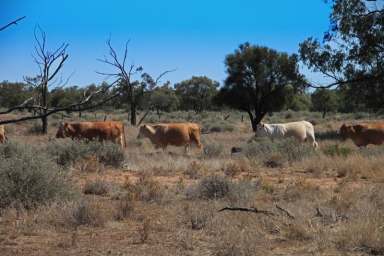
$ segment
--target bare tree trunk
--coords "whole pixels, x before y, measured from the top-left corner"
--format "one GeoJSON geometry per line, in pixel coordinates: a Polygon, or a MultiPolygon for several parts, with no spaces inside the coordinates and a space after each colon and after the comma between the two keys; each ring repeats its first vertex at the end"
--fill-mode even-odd
{"type": "Polygon", "coordinates": [[[327,109],[323,109],[322,118],[324,119],[326,117],[327,109]]]}
{"type": "Polygon", "coordinates": [[[261,121],[265,115],[265,113],[255,113],[255,117],[252,113],[251,110],[247,110],[247,112],[249,116],[251,122],[252,128],[252,129],[255,133],[257,130],[257,126],[261,121]]]}
{"type": "Polygon", "coordinates": [[[131,116],[130,117],[131,124],[132,126],[136,126],[136,105],[135,103],[131,103],[131,107],[130,112],[131,116]]]}
{"type": "MultiPolygon", "coordinates": [[[[47,108],[48,104],[47,100],[48,96],[48,87],[47,82],[45,82],[42,87],[42,106],[45,108],[47,108]]],[[[43,116],[41,120],[42,120],[42,132],[43,134],[47,134],[48,132],[48,116],[43,116]]],[[[44,115],[47,113],[47,109],[44,109],[43,112],[44,115]]]]}
{"type": "MultiPolygon", "coordinates": [[[[48,119],[45,115],[43,118],[42,116],[42,132],[43,134],[47,134],[48,130],[48,119]]],[[[45,112],[44,114],[46,114],[45,112]]]]}

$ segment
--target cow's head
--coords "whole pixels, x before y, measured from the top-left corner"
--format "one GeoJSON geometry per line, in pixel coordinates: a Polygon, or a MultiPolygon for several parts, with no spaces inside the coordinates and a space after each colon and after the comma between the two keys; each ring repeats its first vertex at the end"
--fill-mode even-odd
{"type": "Polygon", "coordinates": [[[355,131],[354,126],[344,124],[340,127],[339,132],[339,134],[342,140],[346,140],[347,139],[352,135],[356,132],[355,131]]]}
{"type": "Polygon", "coordinates": [[[266,126],[263,122],[259,122],[261,123],[257,124],[256,128],[255,137],[262,137],[267,135],[267,130],[266,126]]]}
{"type": "Polygon", "coordinates": [[[70,124],[66,122],[61,122],[63,123],[60,123],[58,130],[56,134],[56,138],[63,138],[70,137],[73,132],[73,129],[70,124]]]}
{"type": "Polygon", "coordinates": [[[151,128],[149,125],[143,124],[145,125],[140,126],[139,131],[137,138],[138,139],[145,138],[143,137],[148,137],[151,132],[152,129],[151,128]]]}

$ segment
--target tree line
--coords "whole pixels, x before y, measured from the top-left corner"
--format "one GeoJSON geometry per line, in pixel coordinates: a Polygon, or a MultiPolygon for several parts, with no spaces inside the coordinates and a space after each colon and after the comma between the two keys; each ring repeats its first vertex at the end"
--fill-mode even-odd
{"type": "MultiPolygon", "coordinates": [[[[136,110],[155,111],[160,115],[163,111],[184,110],[191,110],[197,113],[207,110],[215,110],[223,108],[234,108],[248,113],[253,130],[266,114],[284,109],[321,111],[324,117],[330,111],[352,112],[357,111],[377,112],[383,110],[384,96],[384,0],[327,0],[333,6],[330,18],[330,27],[324,34],[323,38],[309,38],[300,43],[298,54],[288,54],[268,47],[243,43],[233,52],[224,57],[227,76],[222,86],[208,77],[196,77],[171,85],[168,81],[162,84],[160,80],[168,71],[163,72],[156,78],[144,72],[142,66],[126,65],[127,55],[127,43],[123,54],[119,55],[113,48],[110,39],[107,43],[109,56],[99,60],[113,68],[111,73],[98,72],[99,74],[115,78],[113,82],[83,87],[69,86],[52,88],[52,80],[67,58],[66,43],[59,47],[54,51],[46,51],[45,46],[45,34],[41,33],[43,40],[38,40],[35,32],[37,56],[49,60],[47,64],[37,58],[34,60],[44,72],[28,80],[28,84],[3,82],[0,88],[0,106],[14,110],[23,109],[38,112],[43,122],[48,115],[60,111],[79,111],[96,107],[125,108],[129,114],[128,118],[132,125],[137,125],[136,110]],[[310,81],[300,72],[299,65],[303,64],[311,70],[320,73],[332,81],[328,84],[318,84],[310,81]],[[57,60],[54,72],[48,67],[57,60]],[[42,92],[37,96],[33,95],[36,91],[42,92]]],[[[8,113],[9,109],[0,113],[8,113]]]]}

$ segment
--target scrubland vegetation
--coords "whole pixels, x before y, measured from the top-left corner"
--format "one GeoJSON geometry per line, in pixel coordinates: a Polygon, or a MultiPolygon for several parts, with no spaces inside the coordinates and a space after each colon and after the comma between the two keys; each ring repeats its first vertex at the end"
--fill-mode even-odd
{"type": "MultiPolygon", "coordinates": [[[[384,147],[375,145],[359,150],[351,141],[341,142],[335,130],[344,122],[356,119],[358,114],[335,114],[322,119],[320,113],[300,112],[282,112],[266,118],[271,122],[310,119],[314,122],[320,149],[314,150],[309,144],[300,144],[290,139],[274,141],[264,138],[254,138],[248,119],[241,121],[241,112],[229,112],[230,117],[223,121],[224,114],[208,112],[193,116],[187,112],[163,114],[161,121],[192,120],[201,123],[208,133],[202,135],[204,150],[193,149],[189,155],[185,155],[182,149],[170,147],[167,151],[157,150],[146,140],[137,140],[137,128],[126,127],[127,145],[125,151],[115,144],[53,139],[60,116],[52,122],[47,136],[29,133],[34,122],[7,126],[10,142],[0,146],[0,215],[0,236],[2,255],[28,254],[125,255],[320,255],[384,255],[383,225],[384,195],[383,181],[384,147]],[[243,152],[231,156],[232,146],[241,147],[243,152]],[[220,210],[226,207],[248,209],[244,211],[220,210]],[[232,126],[230,131],[221,126],[232,126]],[[214,125],[220,129],[211,130],[214,125]]],[[[89,120],[102,113],[84,113],[83,118],[89,120]]],[[[125,118],[117,112],[110,117],[118,120],[125,118]]],[[[369,118],[365,113],[362,120],[369,118]]]]}

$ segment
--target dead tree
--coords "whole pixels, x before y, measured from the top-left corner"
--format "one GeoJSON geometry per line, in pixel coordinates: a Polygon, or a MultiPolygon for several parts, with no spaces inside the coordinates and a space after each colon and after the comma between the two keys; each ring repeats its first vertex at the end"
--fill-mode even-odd
{"type": "Polygon", "coordinates": [[[109,38],[106,43],[108,47],[109,51],[109,58],[104,55],[104,59],[97,59],[100,61],[107,64],[112,66],[115,70],[115,72],[109,73],[101,72],[97,72],[98,74],[105,75],[109,77],[115,77],[117,80],[117,85],[122,95],[127,98],[129,103],[129,107],[128,111],[130,114],[130,118],[128,115],[128,120],[130,119],[131,125],[136,125],[136,115],[138,103],[140,97],[143,91],[142,85],[138,80],[134,80],[134,76],[140,74],[143,70],[141,66],[137,66],[132,64],[127,67],[126,65],[128,49],[128,45],[129,41],[125,44],[124,54],[122,60],[119,60],[117,53],[111,44],[111,40],[109,38]]]}
{"type": "Polygon", "coordinates": [[[42,133],[46,135],[48,128],[48,118],[46,115],[49,106],[48,97],[50,87],[55,86],[61,86],[62,80],[58,81],[56,77],[68,58],[67,48],[68,44],[63,42],[56,50],[52,51],[47,49],[45,32],[39,27],[37,27],[34,32],[35,42],[35,51],[33,58],[39,69],[39,74],[34,77],[24,77],[26,82],[34,87],[35,95],[33,98],[34,104],[39,107],[36,109],[42,117],[41,119],[42,123],[42,133]]]}
{"type": "MultiPolygon", "coordinates": [[[[127,65],[128,45],[129,41],[126,42],[122,59],[120,59],[117,53],[111,44],[111,39],[108,39],[106,43],[109,51],[109,57],[106,56],[102,59],[97,59],[100,61],[113,67],[115,71],[113,72],[96,72],[99,74],[104,75],[108,77],[114,77],[117,82],[118,90],[121,94],[129,103],[127,120],[129,120],[132,126],[136,126],[137,122],[137,110],[139,106],[140,102],[144,95],[145,89],[148,86],[156,86],[160,78],[166,74],[173,71],[173,70],[163,72],[156,80],[153,80],[147,73],[143,73],[143,68],[134,64],[127,65]]],[[[144,117],[147,115],[145,113],[144,117]]]]}
{"type": "Polygon", "coordinates": [[[120,96],[120,92],[117,92],[112,95],[103,97],[96,99],[98,95],[106,95],[109,89],[116,85],[116,81],[107,86],[95,91],[85,91],[82,98],[77,102],[75,102],[66,106],[53,108],[49,106],[48,98],[49,90],[52,86],[63,87],[68,81],[57,77],[65,62],[68,58],[67,50],[68,44],[63,43],[56,50],[52,51],[47,50],[46,41],[46,35],[39,26],[36,28],[34,34],[36,42],[34,60],[39,68],[39,74],[34,77],[25,77],[25,81],[34,87],[34,92],[32,97],[18,105],[1,112],[0,114],[7,114],[17,110],[28,110],[33,113],[29,115],[17,118],[4,120],[0,120],[0,124],[4,124],[15,123],[30,120],[41,119],[42,123],[42,132],[46,135],[48,128],[48,117],[54,113],[63,112],[79,112],[95,108],[102,105],[115,98],[120,96]]]}

